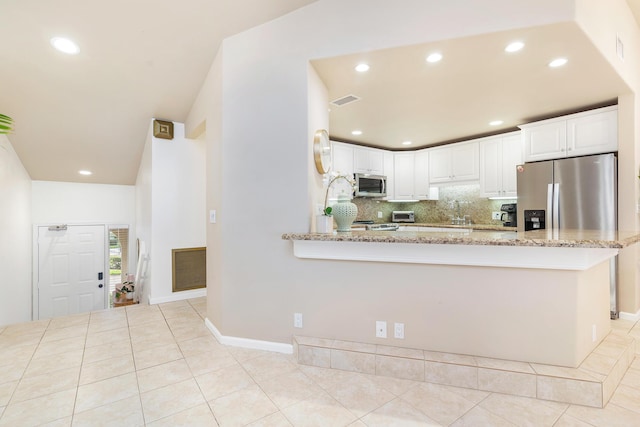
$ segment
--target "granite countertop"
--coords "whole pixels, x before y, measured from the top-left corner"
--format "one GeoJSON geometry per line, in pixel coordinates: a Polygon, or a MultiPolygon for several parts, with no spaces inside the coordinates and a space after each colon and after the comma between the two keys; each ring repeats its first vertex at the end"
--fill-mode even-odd
{"type": "MultiPolygon", "coordinates": [[[[541,230],[522,232],[516,232],[512,227],[504,227],[497,229],[478,229],[476,224],[471,231],[468,226],[453,226],[470,230],[465,232],[459,231],[452,232],[440,231],[368,231],[334,232],[330,234],[312,233],[287,233],[282,235],[282,239],[289,240],[363,242],[394,243],[437,244],[512,246],[558,247],[593,248],[624,248],[640,241],[640,231],[563,230],[553,234],[550,230],[541,230]]],[[[440,223],[438,227],[445,227],[440,223]]]]}
{"type": "Polygon", "coordinates": [[[515,231],[518,229],[515,227],[506,227],[502,225],[490,224],[478,224],[456,225],[448,223],[397,223],[401,226],[416,227],[427,227],[448,228],[465,229],[482,230],[505,231],[515,231]]]}

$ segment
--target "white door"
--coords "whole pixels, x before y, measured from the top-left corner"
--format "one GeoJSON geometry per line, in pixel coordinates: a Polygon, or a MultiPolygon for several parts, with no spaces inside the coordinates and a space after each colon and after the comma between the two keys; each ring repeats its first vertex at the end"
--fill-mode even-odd
{"type": "Polygon", "coordinates": [[[56,230],[52,227],[38,227],[38,276],[37,280],[38,318],[42,319],[79,313],[105,308],[105,281],[109,276],[105,269],[105,246],[104,242],[105,230],[104,226],[92,225],[90,226],[69,226],[61,230],[56,230]]]}

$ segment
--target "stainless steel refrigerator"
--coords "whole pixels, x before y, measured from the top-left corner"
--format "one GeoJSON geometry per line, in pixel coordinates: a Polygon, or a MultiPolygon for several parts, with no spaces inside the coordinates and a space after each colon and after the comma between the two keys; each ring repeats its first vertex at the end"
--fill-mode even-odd
{"type": "MultiPolygon", "coordinates": [[[[518,231],[542,229],[557,231],[565,229],[584,230],[617,230],[617,160],[614,154],[597,155],[529,163],[517,166],[517,191],[518,197],[517,214],[518,231]]],[[[611,318],[617,318],[616,260],[612,258],[611,279],[611,318]]]]}

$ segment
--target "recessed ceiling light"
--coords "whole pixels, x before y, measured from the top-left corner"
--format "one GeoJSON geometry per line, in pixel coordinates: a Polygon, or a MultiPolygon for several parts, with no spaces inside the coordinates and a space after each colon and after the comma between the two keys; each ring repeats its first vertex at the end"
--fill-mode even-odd
{"type": "Polygon", "coordinates": [[[365,72],[369,70],[370,68],[371,67],[367,64],[363,63],[359,64],[355,67],[355,69],[356,71],[361,72],[365,72]]]}
{"type": "Polygon", "coordinates": [[[504,123],[502,120],[495,120],[488,123],[490,124],[488,125],[493,126],[498,126],[504,123]]]}
{"type": "Polygon", "coordinates": [[[430,63],[435,63],[440,61],[443,57],[441,53],[439,53],[435,52],[437,53],[433,53],[428,56],[427,55],[426,61],[430,63]]]}
{"type": "Polygon", "coordinates": [[[52,46],[58,50],[64,53],[71,54],[75,54],[79,53],[79,46],[74,42],[66,38],[59,37],[55,37],[50,40],[52,46]]]}
{"type": "Polygon", "coordinates": [[[87,170],[81,170],[77,172],[79,173],[79,174],[87,176],[92,175],[92,172],[87,170]]]}
{"type": "Polygon", "coordinates": [[[408,146],[406,145],[411,145],[412,143],[412,141],[404,141],[403,140],[402,145],[408,146]]]}
{"type": "Polygon", "coordinates": [[[558,58],[556,59],[555,59],[548,64],[548,66],[553,68],[558,67],[564,66],[568,61],[566,58],[558,58]]]}
{"type": "Polygon", "coordinates": [[[362,135],[362,131],[360,130],[354,130],[350,133],[352,133],[352,135],[359,136],[357,135],[362,135]]]}
{"type": "Polygon", "coordinates": [[[519,41],[517,41],[511,43],[505,47],[505,51],[509,53],[511,53],[516,52],[520,50],[524,47],[524,43],[519,41]]]}

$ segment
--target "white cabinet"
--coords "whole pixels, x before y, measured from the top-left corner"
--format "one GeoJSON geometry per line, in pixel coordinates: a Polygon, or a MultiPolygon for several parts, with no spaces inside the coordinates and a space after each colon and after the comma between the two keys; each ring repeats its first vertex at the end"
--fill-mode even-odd
{"type": "Polygon", "coordinates": [[[394,153],[390,151],[384,151],[384,169],[385,175],[387,179],[386,184],[386,190],[387,196],[384,198],[387,200],[393,200],[395,197],[395,178],[394,157],[394,153]]]}
{"type": "MultiPolygon", "coordinates": [[[[354,146],[349,144],[332,141],[332,162],[331,173],[345,176],[349,178],[353,178],[354,156],[354,146]]],[[[337,200],[338,195],[341,193],[351,193],[351,186],[344,180],[341,179],[334,182],[328,194],[329,204],[330,205],[337,200]]]]}
{"type": "Polygon", "coordinates": [[[351,176],[354,172],[354,149],[353,145],[332,141],[332,164],[331,171],[343,175],[351,176]]]}
{"type": "Polygon", "coordinates": [[[472,142],[457,143],[429,150],[429,180],[431,184],[465,181],[473,181],[479,179],[479,143],[476,141],[472,142]]]}
{"type": "Polygon", "coordinates": [[[617,106],[612,106],[528,124],[520,126],[523,131],[523,137],[525,150],[523,159],[528,162],[618,151],[617,132],[617,106]]]}
{"type": "Polygon", "coordinates": [[[427,150],[421,150],[414,152],[414,192],[418,199],[430,199],[429,168],[429,154],[427,150]]]}
{"type": "Polygon", "coordinates": [[[398,152],[394,154],[394,200],[407,200],[416,199],[414,195],[414,162],[415,156],[413,152],[398,152]]]}
{"type": "Polygon", "coordinates": [[[611,109],[590,114],[581,115],[567,119],[567,156],[578,156],[618,151],[617,118],[617,107],[610,107],[611,109]]]}
{"type": "Polygon", "coordinates": [[[521,137],[519,132],[515,132],[499,136],[486,138],[479,141],[480,147],[480,188],[482,197],[517,197],[516,166],[522,163],[522,150],[521,137]]]}
{"type": "Polygon", "coordinates": [[[384,175],[384,150],[374,149],[362,147],[354,147],[354,173],[364,173],[376,175],[384,175]]]}
{"type": "Polygon", "coordinates": [[[436,188],[431,188],[429,182],[429,154],[428,150],[421,150],[409,152],[398,152],[394,153],[394,189],[393,200],[437,200],[438,196],[438,192],[436,188]]]}

